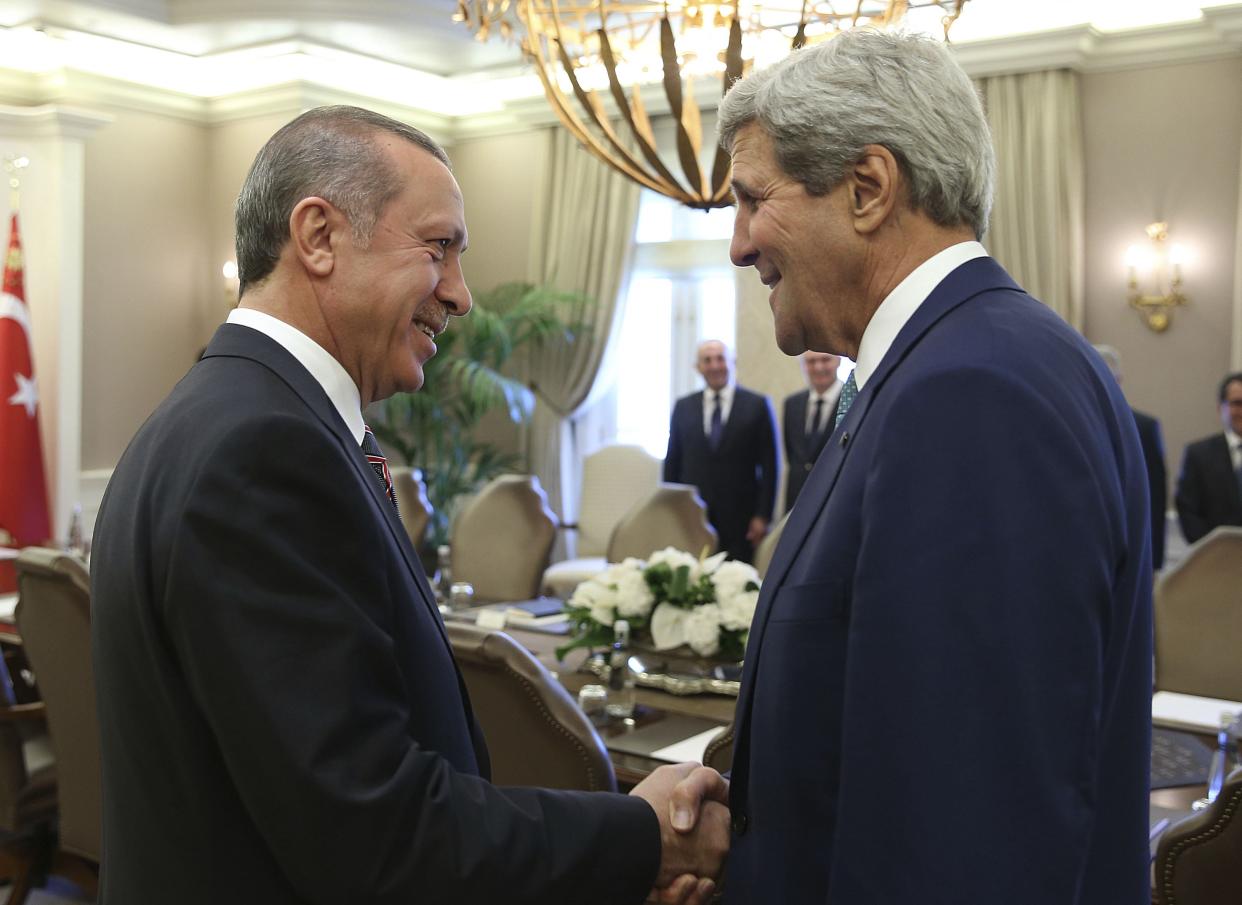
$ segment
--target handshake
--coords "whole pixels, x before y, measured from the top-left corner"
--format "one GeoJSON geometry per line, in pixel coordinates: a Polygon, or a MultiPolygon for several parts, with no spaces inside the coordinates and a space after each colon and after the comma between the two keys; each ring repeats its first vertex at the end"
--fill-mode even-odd
{"type": "Polygon", "coordinates": [[[691,762],[659,767],[629,793],[647,801],[655,811],[659,821],[661,837],[661,862],[652,896],[649,900],[669,905],[704,905],[711,900],[728,850],[730,834],[730,815],[728,807],[729,782],[714,770],[691,762]]]}

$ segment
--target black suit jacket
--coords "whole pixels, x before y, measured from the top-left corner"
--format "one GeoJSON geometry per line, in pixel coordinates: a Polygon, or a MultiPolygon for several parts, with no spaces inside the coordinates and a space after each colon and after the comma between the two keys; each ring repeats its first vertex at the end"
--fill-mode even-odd
{"type": "Polygon", "coordinates": [[[778,470],[775,440],[775,418],[769,399],[736,385],[732,406],[717,450],[711,450],[704,432],[704,393],[700,391],[677,400],[672,414],[668,449],[663,468],[663,481],[695,485],[707,505],[709,520],[718,533],[720,549],[728,552],[731,557],[749,562],[754,550],[745,535],[750,518],[757,516],[772,520],[778,470]]]}
{"type": "Polygon", "coordinates": [[[1194,543],[1218,526],[1225,525],[1242,526],[1242,502],[1226,438],[1223,432],[1189,444],[1185,451],[1175,497],[1175,502],[1183,534],[1188,542],[1194,543]]]}
{"type": "Polygon", "coordinates": [[[660,855],[658,824],[646,803],[625,796],[493,787],[489,782],[486,751],[419,561],[349,432],[317,381],[280,345],[250,328],[225,324],[198,363],[144,425],[119,462],[100,509],[93,566],[93,639],[102,742],[104,809],[101,903],[105,905],[292,905],[296,903],[386,903],[577,902],[586,889],[600,902],[639,902],[653,880],[660,855]]]}
{"type": "Polygon", "coordinates": [[[1161,569],[1164,561],[1165,531],[1165,515],[1167,507],[1167,480],[1162,437],[1159,421],[1147,414],[1132,409],[1147,468],[1151,509],[1151,530],[1153,569],[1161,569]]]}
{"type": "Polygon", "coordinates": [[[810,390],[805,389],[786,397],[783,406],[783,429],[784,447],[789,470],[787,478],[785,501],[785,511],[791,510],[803,485],[826,441],[833,431],[839,397],[824,418],[825,429],[814,435],[808,435],[806,431],[807,410],[809,403],[810,390]]]}

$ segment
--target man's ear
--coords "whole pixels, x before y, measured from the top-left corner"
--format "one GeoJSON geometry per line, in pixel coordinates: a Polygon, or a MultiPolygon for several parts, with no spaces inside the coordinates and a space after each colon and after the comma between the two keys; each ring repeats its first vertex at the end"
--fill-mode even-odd
{"type": "Polygon", "coordinates": [[[309,274],[318,277],[327,277],[332,271],[335,264],[334,233],[344,222],[343,216],[331,203],[319,197],[303,198],[294,208],[290,215],[290,245],[295,256],[309,274]]]}
{"type": "Polygon", "coordinates": [[[867,145],[849,173],[851,192],[851,210],[855,231],[866,234],[872,233],[889,220],[898,203],[900,193],[903,189],[902,173],[895,157],[889,149],[880,145],[867,145]]]}

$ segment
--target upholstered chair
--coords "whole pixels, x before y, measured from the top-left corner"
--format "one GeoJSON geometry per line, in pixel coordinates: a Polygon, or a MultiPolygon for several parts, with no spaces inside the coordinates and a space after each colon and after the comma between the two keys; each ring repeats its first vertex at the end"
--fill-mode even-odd
{"type": "Polygon", "coordinates": [[[707,521],[705,505],[693,486],[680,484],[661,483],[646,498],[639,501],[616,526],[610,539],[607,551],[607,561],[616,563],[630,556],[646,560],[652,552],[671,546],[697,556],[705,550],[710,553],[716,552],[717,534],[707,521]]]}
{"type": "Polygon", "coordinates": [[[760,542],[756,549],[754,561],[754,566],[761,577],[765,576],[779,541],[782,531],[788,519],[788,512],[770,528],[768,533],[760,542]]]}
{"type": "Polygon", "coordinates": [[[414,550],[421,553],[429,523],[433,514],[433,509],[428,499],[420,468],[395,467],[390,470],[401,519],[414,550]]]}
{"type": "Polygon", "coordinates": [[[1235,905],[1242,900],[1242,813],[1242,768],[1227,777],[1217,798],[1205,809],[1169,827],[1159,839],[1153,872],[1157,905],[1235,905]]]}
{"type": "Polygon", "coordinates": [[[591,723],[562,685],[526,650],[506,633],[484,630],[468,623],[450,622],[445,626],[470,695],[473,709],[486,738],[491,761],[493,781],[498,784],[598,791],[616,791],[616,780],[607,751],[591,723]]]}
{"type": "Polygon", "coordinates": [[[454,581],[468,582],[473,586],[476,601],[513,601],[530,599],[538,595],[556,535],[556,519],[547,506],[546,497],[537,479],[527,475],[503,475],[491,481],[463,507],[454,520],[451,531],[451,573],[454,581]]]}

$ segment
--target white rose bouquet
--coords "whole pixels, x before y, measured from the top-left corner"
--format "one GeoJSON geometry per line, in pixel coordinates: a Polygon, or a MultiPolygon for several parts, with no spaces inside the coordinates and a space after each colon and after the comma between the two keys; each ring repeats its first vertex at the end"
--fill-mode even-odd
{"type": "Polygon", "coordinates": [[[754,567],[737,561],[726,561],[724,552],[701,560],[671,547],[653,553],[646,562],[632,557],[612,566],[578,586],[567,605],[567,613],[576,634],[572,642],[557,650],[558,657],[577,647],[605,647],[613,644],[612,624],[619,618],[627,619],[636,638],[648,638],[656,650],[668,650],[686,645],[701,656],[716,656],[737,661],[742,658],[759,593],[760,579],[754,567]]]}

